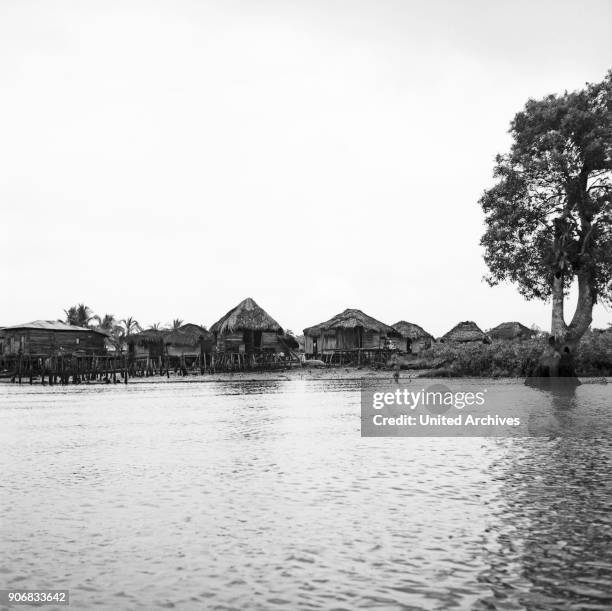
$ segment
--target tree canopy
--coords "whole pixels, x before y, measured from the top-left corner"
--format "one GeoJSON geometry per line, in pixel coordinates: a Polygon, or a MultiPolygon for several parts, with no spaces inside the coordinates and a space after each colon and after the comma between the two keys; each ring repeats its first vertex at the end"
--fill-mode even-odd
{"type": "Polygon", "coordinates": [[[490,272],[486,279],[492,286],[506,280],[513,282],[525,297],[545,300],[555,294],[555,278],[562,295],[577,278],[585,308],[597,301],[612,303],[612,70],[601,83],[587,84],[583,90],[528,101],[511,123],[512,146],[507,154],[497,156],[494,173],[496,184],[484,193],[479,202],[485,214],[486,229],[480,243],[485,249],[484,257],[490,272]]]}

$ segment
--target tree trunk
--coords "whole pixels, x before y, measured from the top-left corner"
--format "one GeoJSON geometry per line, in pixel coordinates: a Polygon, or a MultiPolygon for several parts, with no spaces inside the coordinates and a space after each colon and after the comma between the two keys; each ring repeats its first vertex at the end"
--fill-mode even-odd
{"type": "Polygon", "coordinates": [[[571,344],[574,344],[574,348],[588,329],[592,322],[592,313],[595,302],[595,296],[592,287],[591,278],[589,272],[578,272],[578,300],[576,310],[569,326],[566,341],[571,344]]]}
{"type": "Polygon", "coordinates": [[[564,279],[562,271],[557,271],[553,277],[552,296],[552,307],[551,330],[551,335],[556,339],[564,338],[567,332],[567,326],[564,317],[564,279]]]}
{"type": "Polygon", "coordinates": [[[574,358],[580,340],[589,327],[592,321],[592,312],[595,301],[590,274],[586,272],[578,272],[578,300],[575,313],[569,326],[565,323],[564,314],[563,274],[556,274],[553,280],[551,334],[549,341],[549,346],[545,349],[533,374],[525,383],[532,385],[550,385],[550,378],[562,378],[565,384],[569,383],[575,385],[581,384],[576,376],[574,358]]]}

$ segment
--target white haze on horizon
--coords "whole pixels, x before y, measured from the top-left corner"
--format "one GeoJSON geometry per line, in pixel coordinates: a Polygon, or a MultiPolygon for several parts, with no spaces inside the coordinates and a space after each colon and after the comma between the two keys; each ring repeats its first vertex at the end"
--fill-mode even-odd
{"type": "MultiPolygon", "coordinates": [[[[550,305],[525,301],[513,286],[490,288],[481,279],[486,272],[479,243],[484,220],[476,201],[491,183],[494,155],[509,148],[508,123],[529,98],[582,87],[586,81],[600,81],[612,64],[612,4],[608,1],[575,2],[559,1],[302,1],[44,2],[0,0],[0,197],[4,230],[0,326],[63,316],[63,309],[83,301],[101,315],[134,316],[145,325],[177,319],[209,325],[249,295],[285,327],[297,332],[353,306],[390,324],[404,318],[439,336],[461,320],[475,320],[483,330],[510,319],[549,328],[550,305]]],[[[612,317],[598,305],[593,326],[606,326],[612,317]]]]}

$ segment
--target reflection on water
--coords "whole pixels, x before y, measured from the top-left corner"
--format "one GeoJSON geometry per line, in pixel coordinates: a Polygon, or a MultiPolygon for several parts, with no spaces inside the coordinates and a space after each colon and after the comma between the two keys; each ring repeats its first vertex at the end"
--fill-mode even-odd
{"type": "Polygon", "coordinates": [[[510,382],[494,382],[515,401],[547,403],[554,419],[549,437],[520,439],[360,438],[359,382],[331,381],[228,382],[221,383],[147,384],[124,387],[0,387],[0,546],[0,587],[70,588],[73,608],[288,609],[610,609],[612,604],[612,441],[600,432],[609,419],[612,386],[583,385],[570,397],[545,393],[510,382]],[[562,435],[586,420],[594,425],[588,439],[562,435]]]}

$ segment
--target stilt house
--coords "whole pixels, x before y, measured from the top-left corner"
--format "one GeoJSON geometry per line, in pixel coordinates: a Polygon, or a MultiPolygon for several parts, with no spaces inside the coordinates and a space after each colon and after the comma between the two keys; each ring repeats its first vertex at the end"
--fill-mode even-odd
{"type": "Polygon", "coordinates": [[[333,353],[334,351],[375,350],[384,348],[401,338],[400,333],[392,327],[373,318],[358,309],[347,309],[327,321],[304,329],[304,348],[306,355],[315,356],[333,353]]]}

